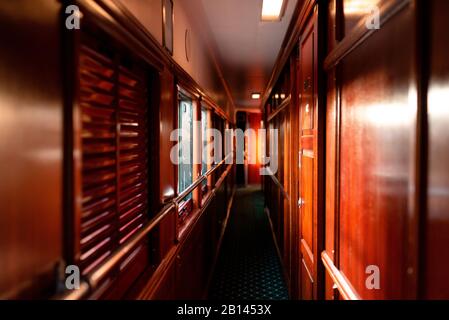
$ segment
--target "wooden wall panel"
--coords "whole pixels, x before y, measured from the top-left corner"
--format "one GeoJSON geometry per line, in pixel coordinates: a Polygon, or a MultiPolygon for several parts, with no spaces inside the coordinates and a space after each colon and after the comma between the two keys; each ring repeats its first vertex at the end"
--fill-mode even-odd
{"type": "Polygon", "coordinates": [[[189,299],[197,299],[202,296],[205,286],[207,273],[204,256],[205,252],[204,247],[206,243],[205,238],[205,228],[204,219],[202,219],[189,236],[176,257],[176,290],[175,295],[176,299],[184,300],[189,299]]]}
{"type": "Polygon", "coordinates": [[[408,215],[413,213],[414,182],[415,158],[416,103],[413,68],[414,62],[414,36],[410,29],[414,24],[414,11],[412,6],[408,6],[345,58],[342,63],[341,88],[342,92],[341,137],[341,153],[340,166],[341,170],[340,211],[340,269],[361,297],[367,299],[392,299],[404,297],[406,261],[406,236],[408,215]],[[366,268],[371,265],[379,266],[381,285],[379,290],[370,290],[364,285],[367,278],[366,268]]]}
{"type": "MultiPolygon", "coordinates": [[[[326,282],[325,298],[398,299],[417,298],[444,299],[449,298],[447,270],[449,259],[446,248],[448,243],[449,177],[447,173],[449,112],[446,105],[449,98],[449,65],[447,57],[449,39],[447,34],[449,5],[445,0],[421,1],[403,0],[331,0],[323,3],[327,8],[327,48],[318,49],[319,54],[328,53],[324,66],[328,75],[326,119],[326,186],[325,249],[323,256],[328,272],[315,282],[326,282]],[[380,267],[380,289],[369,290],[366,286],[368,265],[380,267]],[[380,30],[366,30],[365,23],[374,5],[380,9],[380,30]],[[334,289],[334,281],[338,283],[341,295],[334,289]]],[[[307,253],[297,259],[298,265],[291,265],[301,279],[297,292],[304,298],[313,296],[312,273],[307,268],[307,253]]],[[[275,223],[279,223],[272,212],[281,210],[280,195],[276,182],[266,178],[265,187],[266,201],[275,223]]],[[[304,39],[309,8],[313,7],[313,1],[306,1],[293,33],[285,38],[285,43],[304,39]]],[[[281,70],[285,68],[285,55],[291,54],[285,48],[277,64],[265,96],[267,115],[272,111],[269,99],[281,70]]],[[[310,128],[313,121],[310,114],[298,119],[300,103],[294,101],[297,94],[292,93],[292,124],[299,129],[310,128]]],[[[294,238],[292,251],[310,240],[306,210],[305,215],[297,214],[293,218],[303,218],[302,224],[293,219],[293,229],[303,233],[304,242],[294,238]]],[[[305,183],[299,184],[291,189],[292,200],[296,201],[305,183]]],[[[293,134],[292,163],[297,163],[295,156],[299,142],[295,143],[293,134]]],[[[302,147],[312,148],[314,144],[304,140],[302,147]]],[[[291,169],[296,181],[300,181],[300,173],[291,169]]],[[[297,86],[300,91],[305,79],[299,78],[297,86]]],[[[300,68],[294,71],[299,75],[308,71],[300,68]]],[[[308,48],[301,48],[302,55],[308,48]]]]}
{"type": "Polygon", "coordinates": [[[171,300],[176,294],[176,275],[175,271],[176,264],[172,264],[169,268],[164,276],[161,280],[152,297],[150,298],[153,300],[171,300]]]}
{"type": "MultiPolygon", "coordinates": [[[[335,235],[336,224],[336,220],[338,213],[338,170],[338,164],[339,128],[338,95],[336,84],[335,72],[334,70],[328,74],[328,84],[326,124],[326,191],[325,236],[325,249],[327,253],[336,264],[335,246],[336,234],[335,235]]],[[[325,288],[326,299],[333,299],[333,283],[327,280],[325,288]]]]}
{"type": "Polygon", "coordinates": [[[32,289],[27,293],[45,296],[55,283],[54,272],[57,264],[62,258],[62,182],[63,134],[62,130],[63,106],[59,33],[58,33],[60,5],[55,1],[38,0],[34,1],[0,1],[0,37],[3,43],[0,53],[0,183],[0,297],[8,297],[17,296],[22,289],[32,289]]]}
{"type": "Polygon", "coordinates": [[[299,152],[296,151],[299,145],[299,140],[300,138],[298,133],[299,123],[299,103],[298,105],[299,96],[297,93],[299,69],[299,51],[297,48],[293,52],[290,58],[290,73],[291,95],[292,99],[290,104],[289,117],[289,123],[291,136],[290,139],[290,147],[287,159],[290,163],[289,167],[290,183],[290,187],[289,191],[290,197],[290,220],[291,222],[289,235],[290,239],[290,295],[292,299],[297,299],[299,296],[299,251],[297,247],[299,232],[299,218],[297,201],[299,197],[298,193],[297,172],[299,168],[299,152]]]}
{"type": "MultiPolygon", "coordinates": [[[[175,128],[176,119],[175,108],[176,95],[174,77],[172,73],[166,68],[160,73],[160,89],[159,126],[160,130],[159,135],[159,169],[158,173],[160,197],[159,198],[159,208],[168,201],[174,198],[176,191],[176,168],[172,163],[170,159],[170,152],[175,142],[170,142],[170,137],[171,133],[175,128]]],[[[176,216],[178,215],[174,212],[162,222],[159,227],[159,239],[155,241],[159,243],[157,255],[159,259],[163,259],[173,246],[176,236],[174,227],[176,223],[176,216]]]]}
{"type": "MultiPolygon", "coordinates": [[[[322,195],[321,186],[324,187],[322,158],[322,138],[324,134],[323,117],[325,109],[322,100],[320,87],[322,80],[320,73],[321,57],[320,52],[320,21],[319,6],[316,6],[313,11],[301,37],[299,43],[300,54],[299,59],[299,71],[298,84],[300,124],[298,130],[298,134],[300,138],[299,153],[300,158],[299,162],[300,168],[298,172],[299,194],[298,204],[299,210],[300,236],[298,245],[302,256],[301,261],[305,264],[303,269],[307,270],[307,274],[302,273],[300,286],[304,289],[310,280],[312,287],[312,296],[302,296],[301,299],[321,299],[323,284],[321,280],[322,266],[320,262],[320,255],[323,248],[323,224],[322,209],[325,201],[322,195]]],[[[302,290],[303,294],[309,294],[308,290],[302,290]]]]}
{"type": "Polygon", "coordinates": [[[175,142],[170,142],[170,135],[174,129],[176,121],[175,106],[177,99],[175,88],[174,76],[166,67],[161,75],[161,90],[160,115],[160,152],[159,150],[160,172],[159,180],[160,182],[161,202],[165,202],[173,198],[176,193],[176,188],[175,175],[176,169],[170,158],[170,153],[175,142]]]}
{"type": "Polygon", "coordinates": [[[331,52],[335,47],[336,43],[335,42],[336,38],[337,26],[337,0],[330,0],[329,2],[328,0],[327,17],[327,53],[331,52]]]}
{"type": "MultiPolygon", "coordinates": [[[[0,38],[7,44],[0,49],[0,174],[1,179],[0,192],[0,297],[39,298],[55,297],[57,284],[62,284],[63,278],[55,279],[65,263],[71,263],[73,242],[75,243],[72,206],[80,201],[73,189],[80,189],[72,157],[80,159],[78,140],[80,132],[72,126],[73,107],[77,102],[74,77],[79,68],[76,64],[79,32],[64,30],[61,1],[35,0],[17,0],[0,2],[0,38]]],[[[83,14],[82,25],[105,33],[121,43],[124,49],[142,58],[159,72],[148,86],[155,120],[152,124],[160,131],[151,133],[151,172],[157,171],[156,176],[148,176],[151,187],[151,204],[146,210],[152,216],[174,197],[176,188],[175,166],[170,162],[170,151],[175,142],[170,142],[170,135],[176,124],[175,91],[175,80],[184,83],[212,105],[215,113],[224,117],[224,113],[173,59],[117,1],[78,1],[83,14]]],[[[178,287],[181,296],[184,283],[175,281],[182,278],[199,285],[188,293],[197,299],[202,296],[228,204],[233,186],[233,179],[225,179],[223,186],[217,193],[217,202],[208,212],[220,207],[218,221],[210,218],[207,212],[198,216],[200,223],[191,225],[192,237],[183,242],[174,243],[175,213],[168,215],[150,235],[147,243],[134,249],[135,259],[122,261],[120,272],[113,272],[120,280],[115,288],[103,286],[91,297],[120,298],[134,296],[174,297],[178,287]],[[175,252],[179,252],[187,271],[173,263],[175,252]],[[162,275],[167,270],[167,283],[154,284],[160,279],[151,278],[153,274],[162,275]],[[209,224],[215,224],[213,233],[208,234],[209,224]],[[158,284],[161,291],[151,296],[158,284]]]]}
{"type": "MultiPolygon", "coordinates": [[[[291,229],[291,214],[292,210],[291,205],[291,179],[292,175],[290,159],[291,145],[291,136],[290,113],[286,110],[283,124],[284,128],[284,150],[282,151],[283,155],[283,178],[282,180],[285,193],[283,201],[283,210],[284,208],[283,221],[283,258],[286,280],[291,288],[291,258],[292,254],[291,229]]],[[[287,108],[291,109],[291,103],[287,108]]]]}
{"type": "Polygon", "coordinates": [[[393,2],[397,0],[342,0],[343,4],[344,31],[345,36],[350,35],[354,30],[359,22],[363,19],[367,18],[370,13],[371,15],[371,9],[376,6],[379,8],[383,5],[388,2],[393,2]]]}
{"type": "Polygon", "coordinates": [[[449,44],[449,21],[448,17],[449,7],[449,1],[441,0],[435,0],[430,3],[432,21],[430,21],[430,77],[428,103],[428,118],[429,130],[428,189],[427,193],[428,203],[427,221],[423,229],[425,234],[424,245],[425,254],[422,256],[423,276],[421,283],[422,291],[421,297],[431,299],[449,299],[449,279],[448,274],[449,252],[447,247],[449,243],[449,108],[448,104],[449,98],[449,62],[448,58],[449,44]]]}

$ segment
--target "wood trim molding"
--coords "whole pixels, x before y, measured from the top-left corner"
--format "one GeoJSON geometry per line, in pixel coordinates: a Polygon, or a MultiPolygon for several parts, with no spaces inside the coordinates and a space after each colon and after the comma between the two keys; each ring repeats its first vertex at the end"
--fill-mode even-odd
{"type": "Polygon", "coordinates": [[[332,279],[338,290],[344,300],[361,300],[360,296],[357,293],[343,275],[334,264],[332,260],[325,250],[321,255],[321,259],[325,268],[329,275],[332,279]]]}
{"type": "MultiPolygon", "coordinates": [[[[151,300],[156,294],[159,287],[164,280],[172,264],[175,263],[177,256],[194,231],[197,224],[203,217],[213,199],[214,199],[216,194],[213,190],[202,207],[193,215],[195,215],[190,224],[187,226],[179,240],[171,250],[166,255],[158,266],[155,272],[151,275],[147,281],[147,285],[137,295],[137,300],[151,300]]],[[[219,188],[226,177],[230,176],[231,170],[234,165],[229,165],[220,178],[221,182],[216,184],[219,188]]],[[[233,201],[233,198],[228,200],[228,208],[229,206],[229,202],[233,201]]]]}
{"type": "Polygon", "coordinates": [[[145,28],[120,2],[113,0],[97,0],[93,1],[83,0],[78,0],[77,4],[80,8],[83,15],[83,20],[87,17],[97,25],[125,45],[129,47],[134,53],[138,54],[146,61],[161,71],[169,62],[160,45],[145,28]]]}
{"type": "Polygon", "coordinates": [[[266,104],[283,68],[290,56],[292,51],[297,44],[300,35],[307,22],[314,7],[318,0],[299,0],[293,14],[292,19],[288,28],[279,53],[269,81],[265,90],[262,96],[263,97],[261,106],[262,110],[266,104]]]}
{"type": "Polygon", "coordinates": [[[206,103],[214,112],[227,121],[232,124],[234,124],[233,117],[233,115],[228,116],[220,107],[219,105],[214,102],[211,98],[205,95],[202,96],[202,101],[206,103]],[[231,120],[232,118],[232,122],[231,120]]]}
{"type": "Polygon", "coordinates": [[[118,0],[96,0],[92,1],[86,0],[78,0],[77,3],[83,13],[91,17],[98,25],[123,43],[128,45],[146,61],[160,71],[165,67],[169,69],[173,72],[178,83],[187,89],[189,89],[212,105],[218,114],[233,124],[232,115],[228,115],[201,87],[174,59],[158,42],[134,15],[118,0]]]}
{"type": "MultiPolygon", "coordinates": [[[[359,46],[366,40],[379,30],[373,29],[373,30],[366,28],[365,19],[361,19],[353,31],[348,35],[329,53],[324,62],[324,69],[328,71],[337,65],[345,57],[359,46]]],[[[412,0],[400,0],[396,1],[390,1],[388,2],[380,8],[381,23],[381,27],[384,25],[398,13],[412,3],[412,0]]]]}

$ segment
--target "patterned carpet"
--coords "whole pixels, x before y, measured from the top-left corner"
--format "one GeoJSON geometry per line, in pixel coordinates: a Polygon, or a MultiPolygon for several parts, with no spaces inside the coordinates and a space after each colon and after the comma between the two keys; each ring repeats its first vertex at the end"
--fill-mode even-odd
{"type": "Polygon", "coordinates": [[[263,194],[259,188],[249,187],[237,190],[231,214],[223,241],[209,295],[211,300],[285,300],[289,298],[280,263],[273,240],[268,219],[264,211],[263,194]]]}

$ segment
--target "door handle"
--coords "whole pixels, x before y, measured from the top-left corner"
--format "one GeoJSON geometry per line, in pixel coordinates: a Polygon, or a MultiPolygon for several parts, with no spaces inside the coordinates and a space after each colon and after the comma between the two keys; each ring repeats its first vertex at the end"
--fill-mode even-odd
{"type": "Polygon", "coordinates": [[[302,208],[305,204],[305,202],[303,198],[299,198],[298,203],[298,208],[302,208]]]}

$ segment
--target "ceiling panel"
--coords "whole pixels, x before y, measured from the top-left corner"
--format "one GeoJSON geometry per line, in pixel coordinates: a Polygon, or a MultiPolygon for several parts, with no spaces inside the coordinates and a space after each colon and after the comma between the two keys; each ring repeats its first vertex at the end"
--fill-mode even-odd
{"type": "Polygon", "coordinates": [[[260,107],[260,101],[251,100],[251,92],[263,92],[268,81],[296,5],[297,0],[288,0],[284,18],[279,22],[261,22],[262,0],[189,0],[189,5],[197,15],[198,23],[202,24],[209,35],[215,49],[225,79],[230,87],[237,108],[255,108],[260,107]]]}

